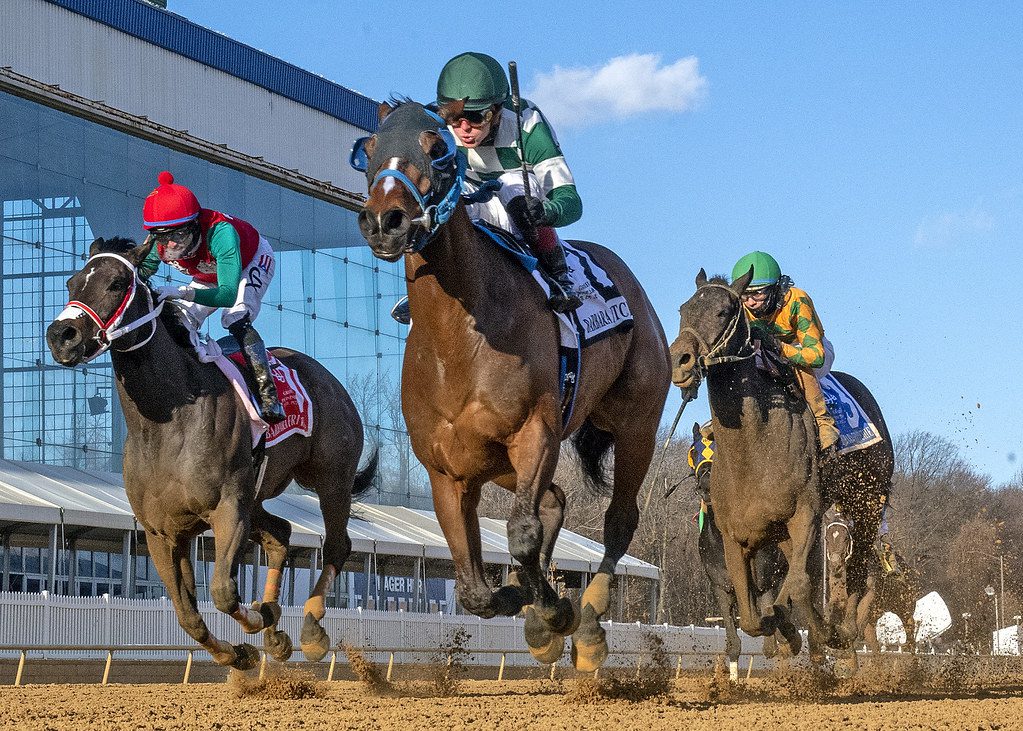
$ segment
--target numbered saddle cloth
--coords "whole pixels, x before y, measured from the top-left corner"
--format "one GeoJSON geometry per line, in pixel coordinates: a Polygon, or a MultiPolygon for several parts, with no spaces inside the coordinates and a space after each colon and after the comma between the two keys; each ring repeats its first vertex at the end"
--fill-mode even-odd
{"type": "Polygon", "coordinates": [[[870,419],[864,410],[847,390],[831,373],[820,379],[820,383],[828,410],[834,419],[840,435],[838,453],[843,454],[859,450],[881,442],[883,438],[875,424],[870,419]]]}
{"type": "MultiPolygon", "coordinates": [[[[575,247],[569,242],[562,241],[571,278],[582,296],[582,304],[576,311],[567,314],[553,313],[558,319],[560,334],[560,375],[563,425],[568,423],[571,416],[583,349],[587,346],[614,333],[628,331],[634,324],[628,303],[604,270],[587,252],[575,247]]],[[[507,232],[483,221],[474,221],[475,225],[494,241],[496,245],[510,254],[531,274],[549,299],[550,285],[538,266],[538,261],[524,245],[507,232]]]]}
{"type": "Polygon", "coordinates": [[[261,417],[258,400],[245,376],[246,368],[244,357],[233,337],[227,335],[219,340],[201,338],[192,331],[191,340],[201,363],[215,363],[233,386],[250,419],[253,445],[257,445],[262,435],[266,435],[266,447],[272,446],[293,435],[310,436],[313,428],[313,409],[311,400],[296,371],[284,365],[268,350],[268,358],[280,402],[287,417],[279,423],[268,425],[261,417]]]}

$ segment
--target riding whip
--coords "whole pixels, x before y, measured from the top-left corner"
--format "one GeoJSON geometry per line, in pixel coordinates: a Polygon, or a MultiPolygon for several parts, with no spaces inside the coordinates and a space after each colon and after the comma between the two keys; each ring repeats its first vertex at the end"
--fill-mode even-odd
{"type": "Polygon", "coordinates": [[[524,194],[527,198],[531,196],[530,189],[529,173],[525,156],[523,136],[521,105],[521,100],[519,88],[517,69],[517,65],[515,61],[509,61],[508,66],[513,110],[515,114],[517,123],[518,144],[520,160],[522,164],[522,171],[524,194]]]}
{"type": "MultiPolygon", "coordinates": [[[[676,429],[684,410],[688,404],[694,397],[684,397],[682,402],[672,424],[660,454],[651,484],[651,488],[647,496],[644,506],[644,513],[649,505],[649,503],[653,492],[653,488],[656,484],[663,464],[670,441],[676,429]]],[[[675,489],[674,487],[665,493],[664,497],[667,498],[675,489]]]]}

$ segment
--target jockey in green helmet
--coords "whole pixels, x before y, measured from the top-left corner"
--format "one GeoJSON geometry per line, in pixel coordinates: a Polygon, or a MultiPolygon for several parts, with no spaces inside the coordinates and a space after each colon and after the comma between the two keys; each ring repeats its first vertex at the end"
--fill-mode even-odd
{"type": "MultiPolygon", "coordinates": [[[[753,267],[753,277],[741,297],[751,323],[775,336],[779,342],[782,355],[793,365],[797,380],[816,420],[821,451],[826,462],[837,454],[839,433],[834,420],[827,408],[819,379],[829,373],[834,360],[834,350],[824,331],[811,298],[805,291],[794,286],[792,280],[783,274],[777,260],[767,252],[755,251],[744,256],[735,264],[732,274],[733,281],[744,275],[753,267]]],[[[883,507],[877,549],[885,573],[898,572],[897,562],[888,535],[887,508],[886,496],[882,496],[883,507]]]]}
{"type": "MultiPolygon", "coordinates": [[[[528,244],[551,280],[550,307],[559,312],[570,312],[581,306],[582,294],[572,282],[561,241],[553,229],[575,223],[582,215],[582,203],[554,132],[547,120],[536,106],[527,100],[522,99],[522,150],[519,144],[517,120],[510,101],[508,80],[502,65],[489,55],[469,51],[452,58],[441,71],[437,85],[437,108],[467,158],[466,192],[471,193],[486,181],[500,180],[502,187],[491,200],[468,205],[470,218],[486,221],[517,234],[528,244]],[[530,178],[530,196],[525,195],[522,175],[523,159],[528,167],[530,178]]],[[[408,322],[407,299],[403,299],[391,312],[396,320],[408,322]]]]}

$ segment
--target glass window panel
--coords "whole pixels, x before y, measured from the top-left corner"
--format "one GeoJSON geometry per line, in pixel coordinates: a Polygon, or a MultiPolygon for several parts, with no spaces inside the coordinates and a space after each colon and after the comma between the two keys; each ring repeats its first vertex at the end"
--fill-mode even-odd
{"type": "Polygon", "coordinates": [[[93,576],[92,551],[81,551],[81,550],[77,552],[77,570],[79,578],[89,577],[93,576]]]}
{"type": "Polygon", "coordinates": [[[33,573],[37,574],[41,572],[40,549],[36,548],[26,548],[24,556],[24,569],[26,573],[33,573]]]}

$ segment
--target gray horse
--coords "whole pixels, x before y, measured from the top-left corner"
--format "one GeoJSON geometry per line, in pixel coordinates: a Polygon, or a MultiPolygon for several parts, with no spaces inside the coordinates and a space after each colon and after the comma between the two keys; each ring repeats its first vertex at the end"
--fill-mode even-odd
{"type": "Polygon", "coordinates": [[[319,621],[325,616],[324,592],[341,570],[352,548],[347,529],[352,496],[370,487],[376,468],[376,454],[362,472],[356,472],[364,443],[360,417],[342,384],[320,364],[299,352],[278,348],[273,351],[282,362],[298,372],[315,408],[314,428],[310,437],[292,436],[267,449],[263,480],[259,481],[249,418],[230,383],[216,365],[201,363],[171,307],[154,306],[152,293],[135,271],[151,247],[119,238],[95,240],[84,268],[68,280],[69,306],[47,328],[46,339],[55,360],[68,368],[90,361],[109,347],[119,396],[127,424],[123,471],[126,495],[146,534],[148,550],[174,604],[181,627],[221,664],[247,670],[258,661],[258,652],[250,644],[232,645],[213,636],[197,609],[194,574],[189,552],[190,540],[212,527],[216,544],[215,565],[210,590],[215,607],[234,618],[248,634],[264,630],[264,646],[275,659],[286,660],[293,650],[290,638],[276,627],[281,612],[278,601],[291,530],[290,523],[265,511],[262,502],[280,494],[292,480],[317,493],[325,525],[322,572],[306,605],[300,644],[308,660],[319,660],[331,644],[319,621]],[[242,605],[233,576],[250,538],[261,543],[269,567],[263,597],[250,608],[242,605]]]}
{"type": "Polygon", "coordinates": [[[816,424],[804,398],[794,388],[760,371],[754,362],[750,328],[739,298],[752,277],[752,269],[730,285],[719,277],[709,281],[702,269],[697,277],[697,291],[680,309],[680,333],[671,347],[674,384],[694,394],[705,370],[718,453],[710,482],[716,525],[721,530],[727,568],[737,593],[741,629],[755,637],[780,632],[794,649],[800,637],[792,620],[792,608],[797,608],[809,626],[810,655],[816,661],[823,660],[825,643],[837,649],[840,660],[836,670],[844,675],[855,671],[856,608],[865,590],[866,569],[881,511],[879,496],[889,489],[892,463],[891,442],[875,402],[855,378],[846,383],[882,432],[884,442],[836,460],[824,476],[819,462],[816,424]],[[823,505],[840,501],[859,527],[849,565],[849,600],[844,615],[825,620],[813,599],[821,582],[820,572],[810,570],[811,552],[817,550],[823,505]],[[759,548],[776,543],[785,554],[789,568],[772,608],[764,615],[757,607],[758,590],[752,562],[759,548]]]}

